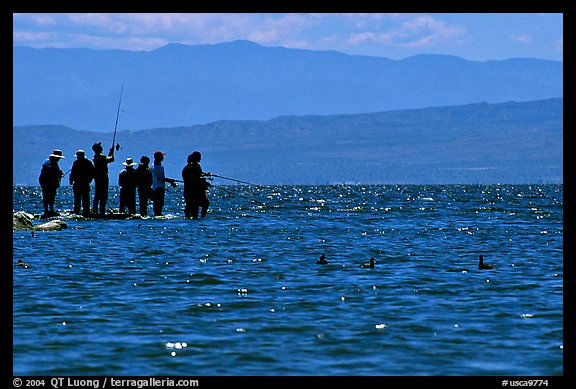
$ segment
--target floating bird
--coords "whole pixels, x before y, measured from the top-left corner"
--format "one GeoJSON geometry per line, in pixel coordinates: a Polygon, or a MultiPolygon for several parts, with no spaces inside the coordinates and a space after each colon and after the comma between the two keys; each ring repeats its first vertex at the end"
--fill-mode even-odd
{"type": "Polygon", "coordinates": [[[30,266],[22,260],[21,259],[17,261],[14,265],[15,266],[24,266],[22,267],[27,268],[30,266]]]}
{"type": "Polygon", "coordinates": [[[494,266],[489,264],[485,264],[484,261],[483,255],[480,255],[479,258],[479,263],[478,268],[482,270],[487,269],[492,269],[496,268],[494,266]]]}
{"type": "Polygon", "coordinates": [[[319,259],[320,260],[316,261],[316,264],[322,264],[320,265],[328,264],[328,263],[325,258],[326,258],[324,254],[322,254],[319,259]]]}
{"type": "Polygon", "coordinates": [[[370,262],[368,263],[361,264],[360,266],[365,268],[369,268],[373,269],[375,264],[375,260],[372,256],[370,259],[370,262]]]}

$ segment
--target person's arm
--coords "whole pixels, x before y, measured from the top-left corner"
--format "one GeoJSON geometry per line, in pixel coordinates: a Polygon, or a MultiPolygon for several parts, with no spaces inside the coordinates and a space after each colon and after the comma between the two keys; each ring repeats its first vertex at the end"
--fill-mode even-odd
{"type": "Polygon", "coordinates": [[[164,181],[170,183],[172,187],[176,187],[176,185],[177,187],[176,180],[172,178],[169,178],[165,177],[164,181]]]}
{"type": "Polygon", "coordinates": [[[76,173],[75,164],[73,164],[70,173],[69,180],[69,184],[72,185],[75,179],[76,173]]]}

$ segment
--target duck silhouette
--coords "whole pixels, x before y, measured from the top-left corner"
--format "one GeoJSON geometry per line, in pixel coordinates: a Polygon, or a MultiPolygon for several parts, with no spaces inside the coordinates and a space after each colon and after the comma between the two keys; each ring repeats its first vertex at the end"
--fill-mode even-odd
{"type": "Polygon", "coordinates": [[[481,270],[492,269],[496,268],[494,266],[490,264],[484,263],[484,260],[483,255],[480,255],[479,258],[479,263],[478,268],[481,270]]]}
{"type": "Polygon", "coordinates": [[[325,258],[325,256],[326,255],[322,254],[319,259],[320,260],[316,261],[316,264],[322,264],[320,265],[328,264],[328,263],[325,258]]]}
{"type": "Polygon", "coordinates": [[[17,261],[14,265],[15,266],[24,266],[22,267],[27,268],[30,266],[22,260],[21,259],[17,261]]]}
{"type": "Polygon", "coordinates": [[[373,269],[375,265],[375,260],[372,256],[370,259],[370,262],[368,263],[361,264],[360,266],[364,268],[369,268],[373,269]]]}

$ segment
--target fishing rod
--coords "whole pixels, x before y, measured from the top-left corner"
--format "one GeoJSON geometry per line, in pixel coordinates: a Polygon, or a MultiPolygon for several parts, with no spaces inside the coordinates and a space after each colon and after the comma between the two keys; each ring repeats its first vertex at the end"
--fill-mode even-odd
{"type": "Polygon", "coordinates": [[[207,176],[219,178],[232,181],[249,185],[258,186],[260,186],[259,185],[245,181],[227,177],[222,176],[210,173],[206,173],[207,176]]]}
{"type": "MultiPolygon", "coordinates": [[[[213,187],[218,187],[219,189],[224,191],[228,193],[228,194],[232,194],[234,193],[222,187],[218,186],[210,185],[213,187]]],[[[185,183],[184,182],[183,180],[174,179],[175,182],[185,183]]],[[[210,177],[209,175],[208,177],[210,177]]]]}
{"type": "Polygon", "coordinates": [[[119,150],[120,146],[116,144],[115,140],[116,138],[117,128],[119,119],[119,115],[121,107],[122,95],[123,95],[124,81],[123,81],[122,85],[121,90],[118,107],[116,119],[114,132],[113,137],[112,148],[113,150],[115,146],[117,151],[119,150]]]}
{"type": "MultiPolygon", "coordinates": [[[[208,177],[214,177],[228,180],[240,183],[243,183],[248,185],[259,186],[259,185],[245,181],[240,180],[232,178],[222,176],[210,173],[206,173],[205,176],[208,177]]],[[[179,182],[183,182],[185,181],[175,179],[174,181],[179,182]]]]}

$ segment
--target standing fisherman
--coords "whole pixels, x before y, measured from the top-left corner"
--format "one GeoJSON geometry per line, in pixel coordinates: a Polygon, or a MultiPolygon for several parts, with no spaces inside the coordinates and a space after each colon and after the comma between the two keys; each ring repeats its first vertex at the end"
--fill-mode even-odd
{"type": "Polygon", "coordinates": [[[90,184],[94,177],[94,171],[95,169],[93,163],[85,157],[85,152],[79,148],[75,155],[77,159],[73,164],[69,179],[70,184],[73,186],[74,202],[74,213],[79,215],[82,206],[84,216],[89,216],[90,212],[90,184]]]}
{"type": "Polygon", "coordinates": [[[175,179],[165,177],[164,166],[161,164],[164,159],[164,153],[160,151],[156,151],[154,154],[154,163],[152,169],[152,176],[153,180],[152,187],[152,196],[153,204],[154,216],[162,216],[163,209],[165,196],[165,183],[168,182],[174,187],[176,187],[176,183],[175,179]]]}
{"type": "Polygon", "coordinates": [[[59,214],[54,211],[54,206],[57,190],[60,185],[61,179],[64,175],[58,164],[60,159],[65,158],[61,150],[54,150],[47,160],[44,161],[39,178],[39,182],[42,190],[44,211],[43,217],[58,216],[59,214]]]}
{"type": "Polygon", "coordinates": [[[187,164],[182,171],[182,176],[184,183],[185,215],[185,218],[189,218],[198,219],[198,212],[200,207],[202,208],[201,213],[201,218],[205,218],[210,203],[206,191],[211,185],[204,177],[212,175],[209,173],[204,173],[199,163],[201,159],[201,152],[195,151],[187,157],[187,164]]]}
{"type": "Polygon", "coordinates": [[[136,177],[136,172],[133,167],[137,165],[132,158],[127,158],[125,162],[121,163],[126,167],[119,174],[118,183],[120,187],[120,205],[119,210],[123,214],[126,207],[128,210],[128,214],[133,215],[136,213],[136,188],[137,184],[136,177]]]}
{"type": "Polygon", "coordinates": [[[93,207],[93,213],[98,213],[98,207],[101,215],[105,214],[106,205],[108,197],[109,178],[108,177],[108,164],[114,162],[114,147],[110,148],[108,156],[103,154],[103,148],[100,142],[93,144],[92,149],[95,153],[93,159],[95,170],[94,178],[95,188],[93,207]]]}
{"type": "Polygon", "coordinates": [[[147,216],[148,201],[152,196],[152,172],[149,166],[150,158],[146,156],[142,156],[140,160],[140,164],[136,169],[136,177],[139,202],[140,215],[144,217],[147,216]]]}

